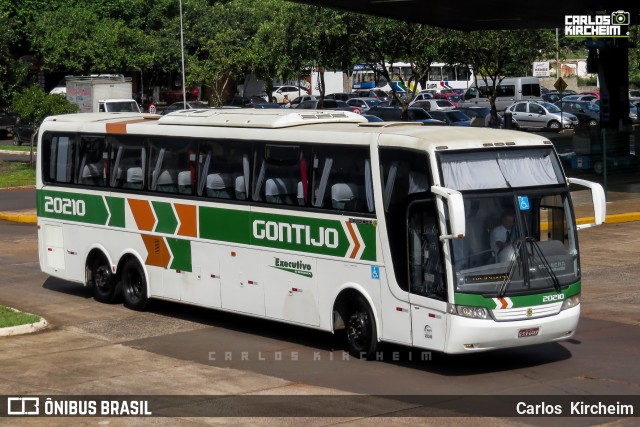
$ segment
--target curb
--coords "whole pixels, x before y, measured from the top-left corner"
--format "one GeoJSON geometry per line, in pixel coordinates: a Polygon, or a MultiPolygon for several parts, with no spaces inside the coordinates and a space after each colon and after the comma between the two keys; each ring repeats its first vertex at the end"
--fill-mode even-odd
{"type": "Polygon", "coordinates": [[[37,223],[37,215],[33,214],[16,213],[0,212],[0,220],[4,220],[13,222],[34,224],[37,223]]]}
{"type": "Polygon", "coordinates": [[[38,323],[27,324],[9,327],[4,328],[0,328],[0,337],[5,336],[13,336],[25,334],[32,333],[39,331],[47,327],[49,322],[42,318],[38,323]]]}

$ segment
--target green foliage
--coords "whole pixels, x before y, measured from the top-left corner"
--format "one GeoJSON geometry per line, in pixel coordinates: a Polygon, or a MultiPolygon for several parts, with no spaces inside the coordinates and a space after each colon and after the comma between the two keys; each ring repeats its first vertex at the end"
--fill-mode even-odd
{"type": "Polygon", "coordinates": [[[11,308],[4,306],[0,306],[0,328],[22,325],[27,324],[35,323],[40,321],[40,317],[38,316],[13,310],[11,308]]]}
{"type": "Polygon", "coordinates": [[[78,107],[67,100],[63,96],[46,94],[37,84],[18,92],[13,99],[12,110],[21,117],[21,122],[38,127],[45,118],[52,115],[74,113],[78,112],[78,107]]]}

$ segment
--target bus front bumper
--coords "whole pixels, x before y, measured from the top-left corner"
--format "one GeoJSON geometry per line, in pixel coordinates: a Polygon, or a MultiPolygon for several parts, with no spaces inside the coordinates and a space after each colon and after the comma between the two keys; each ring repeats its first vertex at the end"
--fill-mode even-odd
{"type": "Polygon", "coordinates": [[[490,320],[473,319],[455,315],[449,317],[449,334],[444,351],[451,354],[473,352],[538,344],[564,340],[569,338],[575,333],[578,323],[580,312],[580,305],[561,311],[556,315],[528,320],[501,322],[490,320]]]}

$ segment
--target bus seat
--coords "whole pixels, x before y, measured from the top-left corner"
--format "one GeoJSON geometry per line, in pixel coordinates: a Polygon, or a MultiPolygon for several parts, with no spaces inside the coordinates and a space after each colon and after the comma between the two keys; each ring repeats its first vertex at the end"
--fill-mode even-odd
{"type": "Polygon", "coordinates": [[[332,206],[334,209],[347,210],[355,210],[359,201],[359,189],[356,184],[348,183],[336,183],[331,188],[331,194],[332,206]]]}
{"type": "Polygon", "coordinates": [[[124,186],[125,188],[134,189],[143,189],[143,177],[142,168],[138,166],[135,167],[131,167],[127,169],[126,178],[126,182],[124,186]]]}
{"type": "Polygon", "coordinates": [[[231,175],[227,173],[216,173],[207,175],[206,186],[206,196],[211,197],[225,199],[233,199],[233,195],[232,191],[233,185],[233,180],[231,175]]]}
{"type": "Polygon", "coordinates": [[[247,198],[244,176],[240,175],[241,176],[236,177],[235,184],[235,192],[236,200],[246,200],[247,198]]]}
{"type": "Polygon", "coordinates": [[[285,204],[294,204],[293,199],[293,195],[296,194],[296,188],[295,181],[287,178],[271,178],[266,180],[265,185],[265,199],[268,203],[285,204]]]}
{"type": "Polygon", "coordinates": [[[178,177],[178,192],[181,194],[193,194],[191,175],[191,171],[183,171],[179,172],[178,177]]]}
{"type": "Polygon", "coordinates": [[[159,174],[156,187],[156,191],[170,193],[177,193],[177,185],[176,175],[175,171],[165,170],[159,174]]]}
{"type": "Polygon", "coordinates": [[[302,181],[299,181],[297,185],[297,197],[298,205],[303,206],[304,206],[305,202],[304,197],[304,192],[303,185],[302,181]]]}
{"type": "Polygon", "coordinates": [[[102,185],[102,161],[97,163],[90,163],[86,164],[83,168],[81,179],[81,184],[96,186],[102,185]]]}

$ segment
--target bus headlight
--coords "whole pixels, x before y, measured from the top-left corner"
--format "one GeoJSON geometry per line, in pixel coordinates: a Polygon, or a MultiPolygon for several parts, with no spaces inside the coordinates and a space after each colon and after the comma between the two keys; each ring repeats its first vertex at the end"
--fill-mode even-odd
{"type": "Polygon", "coordinates": [[[567,309],[572,308],[580,304],[580,294],[578,294],[565,299],[561,308],[561,311],[567,309]]]}
{"type": "Polygon", "coordinates": [[[448,312],[451,314],[456,314],[464,317],[476,319],[491,319],[491,317],[488,310],[483,307],[465,306],[449,304],[448,312]]]}

